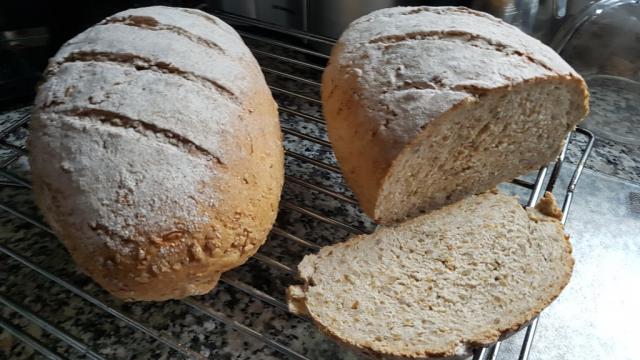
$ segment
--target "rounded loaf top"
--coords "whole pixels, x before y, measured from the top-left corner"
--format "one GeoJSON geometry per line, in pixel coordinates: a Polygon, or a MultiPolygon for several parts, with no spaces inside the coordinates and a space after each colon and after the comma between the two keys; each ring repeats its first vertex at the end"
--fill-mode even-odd
{"type": "Polygon", "coordinates": [[[373,106],[384,115],[405,111],[420,112],[422,116],[403,121],[387,120],[387,126],[394,136],[412,137],[434,118],[457,103],[470,99],[487,90],[511,86],[519,82],[554,76],[580,77],[554,50],[511,25],[488,14],[462,7],[423,7],[396,7],[377,10],[356,20],[346,29],[333,50],[329,70],[325,72],[325,93],[328,99],[337,82],[349,78],[357,82],[357,91],[360,99],[387,99],[373,106]],[[415,106],[415,95],[401,92],[409,90],[437,90],[439,94],[428,94],[430,106],[415,106]],[[339,76],[334,76],[333,70],[339,72],[339,76]]]}
{"type": "Polygon", "coordinates": [[[395,223],[482,191],[546,164],[557,155],[565,135],[586,115],[588,95],[584,80],[552,49],[514,27],[488,14],[460,7],[424,7],[387,8],[373,12],[354,21],[344,32],[334,47],[322,80],[323,109],[329,135],[342,171],[364,211],[376,221],[384,224],[395,223]]]}
{"type": "Polygon", "coordinates": [[[263,243],[276,215],[283,179],[283,153],[276,106],[257,63],[237,33],[221,20],[198,10],[156,6],[129,10],[111,16],[68,41],[50,61],[36,99],[31,126],[30,148],[35,198],[47,221],[69,250],[78,265],[115,296],[128,300],[162,300],[200,294],[211,290],[222,272],[241,264],[263,243]]]}
{"type": "Polygon", "coordinates": [[[377,10],[354,21],[343,34],[339,40],[345,47],[345,53],[352,53],[356,56],[362,56],[360,47],[370,47],[377,43],[389,45],[398,42],[412,40],[431,40],[455,38],[466,40],[473,40],[493,48],[497,51],[518,56],[524,57],[529,61],[558,74],[575,75],[575,71],[553,50],[541,42],[524,33],[516,27],[486,13],[462,7],[436,7],[423,6],[419,7],[396,7],[377,10]]]}

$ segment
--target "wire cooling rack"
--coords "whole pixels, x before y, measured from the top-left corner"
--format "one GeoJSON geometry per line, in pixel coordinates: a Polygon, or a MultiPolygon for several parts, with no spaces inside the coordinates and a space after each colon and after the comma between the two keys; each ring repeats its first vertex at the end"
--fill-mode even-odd
{"type": "MultiPolygon", "coordinates": [[[[295,275],[295,261],[287,263],[277,245],[287,249],[295,245],[294,251],[298,261],[305,254],[316,250],[325,243],[340,241],[349,235],[370,232],[376,227],[359,212],[356,201],[342,180],[326,136],[319,100],[320,75],[328,58],[327,53],[333,43],[331,39],[291,30],[224,13],[216,13],[219,17],[235,26],[258,59],[280,108],[282,130],[285,136],[286,182],[279,217],[267,243],[247,265],[223,275],[220,286],[208,298],[196,297],[166,303],[172,307],[220,323],[244,337],[262,343],[277,357],[300,359],[318,358],[318,353],[296,349],[281,340],[264,326],[255,327],[214,305],[218,297],[227,298],[226,292],[235,291],[233,298],[248,297],[266,307],[281,312],[285,328],[293,321],[306,324],[308,320],[289,313],[282,291],[295,275]],[[243,275],[241,270],[256,262],[265,267],[269,275],[256,281],[243,275]],[[303,217],[309,220],[299,229],[303,217]],[[312,233],[321,233],[316,236],[307,236],[312,233]],[[281,284],[271,287],[270,282],[281,284]]],[[[181,327],[169,332],[141,319],[140,312],[114,300],[101,290],[88,291],[86,283],[91,282],[41,264],[40,257],[33,257],[9,244],[1,235],[0,240],[0,274],[6,280],[13,275],[2,264],[12,264],[61,288],[63,296],[78,297],[81,304],[119,322],[134,334],[142,334],[170,352],[169,357],[203,358],[214,357],[216,353],[180,336],[181,327]]],[[[42,298],[28,306],[9,296],[2,291],[0,295],[0,310],[12,317],[0,316],[0,326],[17,340],[45,358],[58,359],[75,356],[96,359],[115,357],[104,348],[99,341],[92,341],[71,331],[65,322],[49,320],[35,309],[45,307],[49,299],[42,298]],[[74,351],[65,353],[33,333],[44,334],[74,351]]],[[[37,241],[50,243],[53,233],[37,214],[18,208],[14,200],[16,191],[30,192],[28,169],[19,171],[28,154],[24,144],[29,114],[0,128],[0,209],[3,217],[10,217],[24,223],[27,230],[38,230],[44,235],[37,241]]],[[[570,179],[560,198],[565,222],[579,178],[594,141],[593,134],[579,128],[568,136],[562,152],[556,162],[527,177],[514,180],[509,186],[528,205],[533,205],[544,191],[553,191],[561,172],[569,145],[581,144],[577,163],[571,165],[570,179]]],[[[525,329],[519,359],[526,360],[529,355],[538,320],[534,319],[525,329]]],[[[501,342],[474,352],[473,360],[496,360],[500,348],[501,342]]],[[[137,345],[130,345],[123,350],[125,355],[136,355],[137,345]]],[[[59,262],[71,262],[67,256],[59,262]]]]}

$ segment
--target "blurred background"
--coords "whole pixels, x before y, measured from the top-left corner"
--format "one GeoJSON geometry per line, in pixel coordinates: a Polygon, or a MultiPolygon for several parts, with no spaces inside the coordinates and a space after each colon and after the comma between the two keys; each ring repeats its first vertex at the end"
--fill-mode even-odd
{"type": "Polygon", "coordinates": [[[276,25],[336,39],[351,21],[374,10],[390,6],[441,5],[465,6],[491,13],[518,27],[560,51],[582,74],[590,72],[618,76],[638,81],[640,46],[640,29],[638,1],[546,0],[436,0],[429,1],[397,0],[227,0],[189,1],[142,1],[118,0],[101,2],[26,0],[24,1],[0,1],[0,109],[32,98],[36,84],[48,58],[68,39],[105,17],[123,9],[158,4],[198,8],[209,12],[222,11],[259,20],[276,25]]]}

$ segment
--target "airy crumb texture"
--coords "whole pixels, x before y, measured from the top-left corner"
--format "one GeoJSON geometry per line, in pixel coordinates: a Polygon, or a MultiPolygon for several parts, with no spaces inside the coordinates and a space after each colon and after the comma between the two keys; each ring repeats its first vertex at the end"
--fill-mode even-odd
{"type": "Polygon", "coordinates": [[[370,355],[403,358],[460,358],[468,355],[476,347],[487,345],[521,328],[554,300],[569,281],[573,265],[570,244],[557,217],[560,213],[551,194],[546,193],[539,209],[522,207],[515,198],[493,191],[473,196],[395,227],[382,227],[373,234],[354,237],[346,242],[322,248],[318,254],[306,256],[298,267],[305,284],[290,287],[288,295],[291,310],[309,315],[323,331],[340,342],[370,355]]]}

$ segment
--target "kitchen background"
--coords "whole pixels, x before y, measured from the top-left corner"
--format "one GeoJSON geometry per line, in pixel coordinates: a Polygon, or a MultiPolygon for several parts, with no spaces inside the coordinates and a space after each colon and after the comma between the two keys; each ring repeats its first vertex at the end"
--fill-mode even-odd
{"type": "MultiPolygon", "coordinates": [[[[273,92],[283,109],[292,109],[282,114],[286,149],[323,163],[336,164],[331,151],[292,133],[307,134],[326,140],[320,119],[322,113],[314,96],[324,62],[332,38],[336,38],[350,21],[377,8],[398,5],[463,5],[486,11],[501,17],[552,46],[587,79],[591,93],[591,115],[581,126],[595,134],[595,141],[575,191],[566,231],[573,237],[576,263],[572,281],[556,302],[541,315],[529,359],[637,359],[640,316],[640,171],[640,3],[636,1],[509,0],[441,1],[261,1],[117,1],[101,2],[3,1],[0,5],[0,163],[0,294],[0,358],[41,358],[46,349],[65,358],[172,358],[182,355],[228,359],[296,357],[296,353],[311,358],[346,358],[353,356],[335,347],[309,324],[244,294],[240,284],[250,283],[264,293],[279,297],[290,276],[275,275],[261,264],[250,262],[209,295],[200,298],[197,303],[123,304],[112,299],[74,268],[67,253],[47,232],[20,218],[20,214],[39,219],[26,186],[29,175],[23,143],[28,136],[27,119],[36,84],[47,60],[63,42],[106,16],[126,8],[160,4],[227,12],[317,36],[308,38],[284,33],[271,26],[252,26],[250,21],[238,21],[235,25],[255,38],[245,38],[263,65],[273,71],[266,74],[270,84],[286,92],[273,92]],[[242,330],[247,325],[295,351],[291,354],[242,330]],[[275,53],[312,66],[300,66],[265,54],[275,53]],[[277,70],[308,80],[304,85],[277,74],[277,70]],[[58,336],[60,331],[77,343],[73,346],[58,336]],[[20,259],[38,267],[42,272],[34,271],[20,259]],[[301,97],[285,93],[293,88],[301,97]],[[144,328],[131,328],[131,320],[144,328]]],[[[277,224],[291,232],[275,234],[264,250],[283,263],[293,250],[282,240],[292,234],[321,243],[345,237],[348,231],[339,232],[290,207],[282,211],[277,224]]],[[[290,185],[285,191],[284,200],[311,204],[328,215],[365,229],[372,226],[353,206],[348,206],[290,185]]],[[[555,189],[566,189],[580,159],[589,144],[589,138],[578,134],[572,138],[555,189]]],[[[319,180],[335,192],[348,193],[338,175],[321,172],[288,157],[287,174],[319,180]]],[[[524,330],[501,344],[500,352],[492,351],[497,359],[518,359],[522,352],[524,330]]]]}

